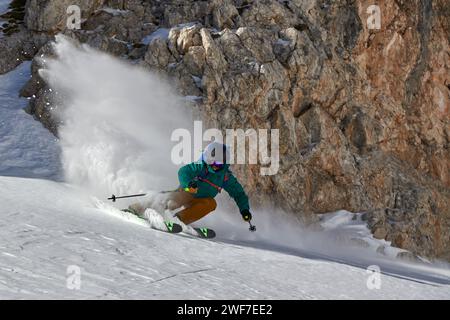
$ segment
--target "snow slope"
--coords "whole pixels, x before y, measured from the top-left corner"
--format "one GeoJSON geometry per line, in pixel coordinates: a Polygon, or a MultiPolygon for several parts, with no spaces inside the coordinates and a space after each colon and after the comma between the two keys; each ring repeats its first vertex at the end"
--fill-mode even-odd
{"type": "Polygon", "coordinates": [[[2,14],[6,12],[11,1],[9,0],[0,0],[0,14],[2,14]]]}
{"type": "Polygon", "coordinates": [[[23,109],[27,104],[27,100],[17,96],[20,89],[30,76],[30,63],[27,62],[22,64],[13,71],[5,75],[0,75],[0,175],[9,175],[27,177],[41,177],[57,179],[60,174],[60,164],[59,157],[60,149],[55,137],[38,122],[34,120],[32,116],[28,115],[23,109]]]}
{"type": "Polygon", "coordinates": [[[92,208],[93,201],[69,185],[44,180],[7,177],[0,177],[0,217],[0,298],[27,298],[50,299],[55,298],[208,299],[396,299],[450,299],[450,279],[448,271],[436,269],[436,281],[427,283],[382,274],[380,290],[369,290],[366,285],[369,275],[365,269],[316,258],[306,258],[296,255],[249,247],[230,242],[202,240],[185,235],[172,235],[153,230],[137,221],[113,211],[107,212],[92,208]],[[69,290],[66,285],[68,267],[74,265],[81,268],[81,285],[79,290],[69,290]]]}

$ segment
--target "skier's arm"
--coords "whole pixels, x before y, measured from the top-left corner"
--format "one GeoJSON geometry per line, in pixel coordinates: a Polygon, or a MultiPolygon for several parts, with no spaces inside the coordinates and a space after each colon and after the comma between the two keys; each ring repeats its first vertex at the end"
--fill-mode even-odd
{"type": "Polygon", "coordinates": [[[189,187],[191,182],[201,173],[202,167],[201,165],[195,163],[191,163],[180,168],[178,172],[178,178],[180,183],[180,187],[184,189],[189,187]]]}
{"type": "Polygon", "coordinates": [[[224,190],[226,190],[236,203],[241,213],[247,211],[249,211],[249,202],[248,197],[243,188],[236,178],[231,174],[230,173],[229,179],[224,186],[224,190]]]}

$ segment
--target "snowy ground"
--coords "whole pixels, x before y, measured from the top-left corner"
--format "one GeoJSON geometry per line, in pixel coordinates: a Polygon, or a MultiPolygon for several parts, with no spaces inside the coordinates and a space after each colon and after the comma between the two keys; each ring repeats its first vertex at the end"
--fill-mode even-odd
{"type": "Polygon", "coordinates": [[[366,288],[369,275],[365,269],[316,258],[306,258],[296,255],[249,247],[229,242],[202,240],[185,235],[172,235],[153,230],[133,220],[125,221],[119,216],[92,208],[92,201],[82,196],[70,186],[45,180],[1,177],[0,212],[0,298],[101,298],[222,299],[450,299],[449,273],[445,276],[445,270],[433,270],[436,274],[435,282],[414,281],[386,275],[381,275],[381,288],[372,290],[366,288]],[[67,289],[68,269],[71,265],[81,268],[81,285],[79,290],[67,289]]]}
{"type": "Polygon", "coordinates": [[[8,8],[11,1],[9,0],[0,0],[0,14],[2,14],[6,12],[8,8]]]}
{"type": "MultiPolygon", "coordinates": [[[[1,15],[7,12],[8,10],[9,5],[11,1],[12,0],[0,0],[0,15],[1,15]]],[[[4,20],[0,18],[0,26],[7,22],[7,21],[4,20]]],[[[3,31],[0,31],[0,38],[4,37],[3,36],[3,31]]]]}
{"type": "MultiPolygon", "coordinates": [[[[399,249],[390,248],[388,243],[375,241],[360,220],[352,220],[352,214],[344,211],[323,217],[324,232],[313,232],[301,229],[286,217],[278,216],[272,211],[254,213],[258,232],[250,233],[233,206],[223,198],[219,210],[201,221],[202,225],[212,226],[218,233],[218,238],[212,241],[195,238],[185,234],[172,235],[150,229],[142,220],[121,212],[112,206],[94,198],[80,187],[61,182],[59,142],[22,109],[26,104],[26,100],[17,98],[17,92],[29,76],[29,64],[25,63],[11,73],[0,77],[0,299],[114,298],[149,299],[374,299],[450,299],[450,269],[447,264],[413,264],[391,258],[399,249]],[[358,238],[370,243],[368,248],[353,247],[347,240],[358,238]],[[378,281],[377,275],[365,270],[372,265],[378,266],[382,273],[378,281]],[[386,246],[385,256],[378,255],[375,250],[381,245],[386,246]],[[78,284],[77,269],[80,273],[78,284]]],[[[119,202],[116,207],[124,207],[127,202],[119,202]]]]}
{"type": "Polygon", "coordinates": [[[27,106],[27,100],[18,97],[20,89],[30,76],[30,62],[25,62],[13,71],[5,75],[0,75],[0,175],[4,175],[26,177],[34,177],[57,178],[60,172],[59,153],[59,147],[54,136],[37,121],[36,121],[22,109],[27,106]]]}

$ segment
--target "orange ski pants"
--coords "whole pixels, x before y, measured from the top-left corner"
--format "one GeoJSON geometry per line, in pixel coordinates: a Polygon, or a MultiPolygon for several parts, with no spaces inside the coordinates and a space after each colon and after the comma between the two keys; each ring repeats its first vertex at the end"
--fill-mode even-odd
{"type": "Polygon", "coordinates": [[[173,202],[169,202],[168,209],[174,209],[183,206],[186,208],[177,213],[177,217],[186,225],[190,224],[202,218],[208,214],[216,209],[217,205],[216,201],[212,198],[195,198],[190,194],[184,191],[179,191],[171,194],[170,199],[173,202]]]}

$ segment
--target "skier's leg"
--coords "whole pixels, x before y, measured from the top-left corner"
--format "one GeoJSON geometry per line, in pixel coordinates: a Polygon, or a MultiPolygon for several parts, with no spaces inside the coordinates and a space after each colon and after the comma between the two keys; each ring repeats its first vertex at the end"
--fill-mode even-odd
{"type": "Polygon", "coordinates": [[[168,195],[156,193],[149,195],[144,199],[138,202],[132,204],[128,206],[128,209],[123,210],[126,211],[131,212],[139,216],[143,216],[146,210],[146,209],[150,208],[159,212],[163,212],[167,207],[167,201],[168,195]]]}
{"type": "Polygon", "coordinates": [[[165,201],[166,209],[173,210],[177,209],[183,206],[188,207],[189,207],[191,203],[194,199],[193,195],[187,192],[183,191],[175,191],[177,192],[172,192],[170,193],[165,201]]]}
{"type": "Polygon", "coordinates": [[[189,207],[181,211],[177,214],[178,218],[186,225],[190,224],[202,218],[208,214],[216,209],[217,205],[216,201],[212,198],[194,198],[190,203],[189,207]]]}
{"type": "Polygon", "coordinates": [[[147,206],[143,203],[135,203],[130,205],[129,205],[127,209],[123,209],[123,211],[130,212],[136,215],[141,216],[143,215],[147,206]]]}
{"type": "Polygon", "coordinates": [[[187,208],[190,204],[194,198],[190,193],[183,191],[177,191],[173,192],[164,194],[158,194],[154,195],[145,201],[143,201],[131,204],[128,208],[123,210],[136,214],[134,215],[142,216],[147,208],[155,209],[158,212],[162,212],[167,209],[172,210],[178,209],[183,206],[187,208]]]}

